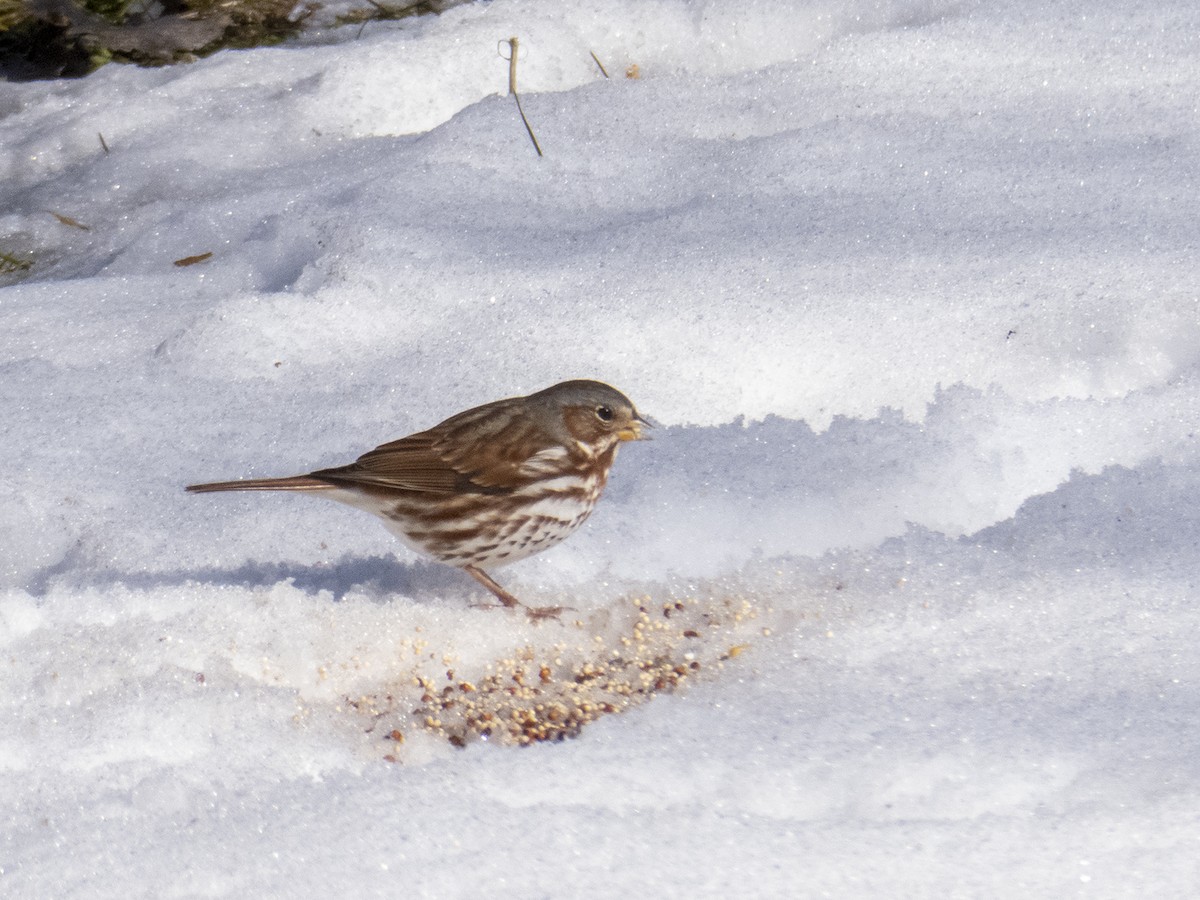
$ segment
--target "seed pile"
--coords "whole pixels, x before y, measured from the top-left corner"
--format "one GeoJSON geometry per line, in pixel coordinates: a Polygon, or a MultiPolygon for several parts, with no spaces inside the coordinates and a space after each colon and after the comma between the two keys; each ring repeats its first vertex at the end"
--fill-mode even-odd
{"type": "Polygon", "coordinates": [[[715,673],[769,630],[755,627],[760,611],[746,599],[653,601],[643,596],[628,606],[600,613],[588,622],[576,621],[569,629],[591,637],[576,645],[561,643],[539,651],[527,646],[473,675],[457,672],[449,660],[443,676],[414,675],[410,685],[399,686],[386,696],[365,696],[349,701],[351,706],[372,719],[372,731],[393,742],[387,758],[396,759],[396,746],[417,728],[459,747],[481,740],[520,745],[575,737],[584,726],[604,716],[629,710],[659,693],[674,691],[689,681],[715,673]]]}

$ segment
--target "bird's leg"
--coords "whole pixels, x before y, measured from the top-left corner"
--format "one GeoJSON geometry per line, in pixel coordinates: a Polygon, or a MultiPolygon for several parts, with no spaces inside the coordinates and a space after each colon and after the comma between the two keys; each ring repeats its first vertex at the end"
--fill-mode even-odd
{"type": "Polygon", "coordinates": [[[528,616],[532,620],[558,617],[566,607],[526,607],[514,596],[503,588],[483,570],[473,565],[464,566],[464,570],[495,595],[506,608],[511,608],[519,606],[525,608],[528,616]]]}
{"type": "Polygon", "coordinates": [[[507,591],[485,572],[474,565],[467,565],[463,569],[496,596],[504,606],[509,608],[521,605],[517,598],[507,591]]]}

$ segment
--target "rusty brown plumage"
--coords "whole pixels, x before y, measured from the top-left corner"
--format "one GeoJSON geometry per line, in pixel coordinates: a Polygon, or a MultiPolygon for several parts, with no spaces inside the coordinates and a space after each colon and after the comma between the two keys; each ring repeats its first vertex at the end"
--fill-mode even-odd
{"type": "Polygon", "coordinates": [[[207,483],[188,486],[188,492],[279,490],[312,493],[371,512],[412,549],[444,563],[466,570],[508,607],[519,603],[487,574],[486,570],[524,558],[560,543],[584,522],[599,498],[621,441],[643,439],[646,422],[622,393],[600,382],[578,380],[561,383],[534,394],[497,401],[462,412],[427,430],[379,446],[348,465],[291,477],[207,483]]]}

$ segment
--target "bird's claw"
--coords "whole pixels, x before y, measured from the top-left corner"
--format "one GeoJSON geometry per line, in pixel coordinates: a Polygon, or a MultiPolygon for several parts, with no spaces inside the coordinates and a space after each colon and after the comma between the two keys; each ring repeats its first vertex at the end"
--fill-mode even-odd
{"type": "Polygon", "coordinates": [[[530,621],[539,621],[549,619],[558,619],[562,613],[571,608],[563,606],[530,607],[520,603],[515,607],[504,604],[478,603],[470,606],[474,609],[523,609],[530,621]]]}
{"type": "Polygon", "coordinates": [[[547,606],[543,607],[524,607],[526,611],[527,616],[530,621],[538,621],[548,619],[557,619],[569,607],[561,606],[547,606]]]}

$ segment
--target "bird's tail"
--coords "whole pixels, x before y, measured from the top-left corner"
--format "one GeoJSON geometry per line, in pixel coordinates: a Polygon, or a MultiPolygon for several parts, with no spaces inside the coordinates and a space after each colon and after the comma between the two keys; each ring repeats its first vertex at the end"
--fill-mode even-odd
{"type": "Polygon", "coordinates": [[[331,489],[335,485],[307,476],[294,476],[278,478],[250,479],[231,481],[188,485],[185,491],[195,493],[235,491],[314,491],[331,489]]]}

